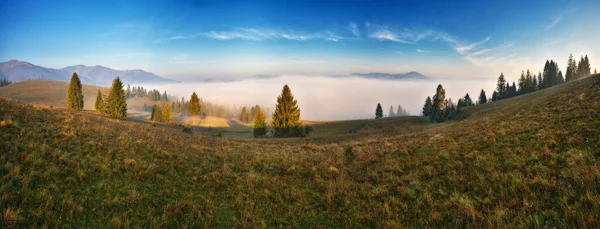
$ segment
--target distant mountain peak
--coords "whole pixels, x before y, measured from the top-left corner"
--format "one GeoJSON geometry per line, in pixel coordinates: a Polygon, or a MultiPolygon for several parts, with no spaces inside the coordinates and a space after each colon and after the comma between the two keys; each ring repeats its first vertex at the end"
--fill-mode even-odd
{"type": "Polygon", "coordinates": [[[395,74],[391,73],[381,73],[377,72],[367,73],[354,73],[350,74],[353,76],[357,76],[365,78],[378,79],[400,80],[423,80],[428,79],[430,78],[420,73],[415,71],[411,71],[411,72],[395,74]]]}

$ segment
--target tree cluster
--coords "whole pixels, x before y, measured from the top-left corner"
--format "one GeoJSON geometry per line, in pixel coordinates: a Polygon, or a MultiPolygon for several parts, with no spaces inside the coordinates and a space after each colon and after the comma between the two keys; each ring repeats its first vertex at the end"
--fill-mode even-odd
{"type": "Polygon", "coordinates": [[[400,105],[398,105],[397,110],[398,111],[394,112],[394,109],[393,104],[390,108],[389,112],[388,117],[408,116],[411,114],[400,105]]]}
{"type": "Polygon", "coordinates": [[[127,86],[126,94],[126,98],[128,99],[136,97],[140,98],[144,97],[148,97],[149,98],[153,101],[169,101],[168,96],[166,90],[165,92],[161,94],[158,90],[154,89],[152,90],[148,90],[140,86],[135,87],[130,87],[130,85],[127,86]]]}
{"type": "Polygon", "coordinates": [[[121,119],[125,119],[127,115],[127,108],[126,93],[123,88],[123,84],[119,77],[118,77],[113,80],[111,88],[110,88],[107,96],[105,98],[102,94],[99,89],[95,103],[95,109],[100,113],[107,116],[121,119]]]}
{"type": "Polygon", "coordinates": [[[172,116],[170,103],[166,102],[162,107],[156,104],[153,107],[151,113],[151,120],[154,122],[158,122],[171,124],[175,123],[174,117],[172,116]]]}
{"type": "Polygon", "coordinates": [[[10,85],[8,84],[12,84],[12,82],[6,79],[2,78],[0,78],[0,87],[10,85]]]}
{"type": "Polygon", "coordinates": [[[437,88],[435,93],[432,100],[429,96],[427,97],[422,111],[424,116],[428,116],[432,121],[437,122],[443,122],[449,118],[454,114],[457,109],[457,105],[453,103],[451,99],[446,99],[446,95],[445,90],[441,84],[437,88]]]}

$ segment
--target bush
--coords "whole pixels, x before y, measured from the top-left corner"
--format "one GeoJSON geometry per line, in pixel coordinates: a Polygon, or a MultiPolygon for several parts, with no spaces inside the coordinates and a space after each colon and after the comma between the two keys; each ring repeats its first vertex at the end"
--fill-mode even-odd
{"type": "Polygon", "coordinates": [[[307,125],[304,126],[305,132],[307,136],[311,134],[310,133],[314,130],[313,129],[311,126],[307,125]]]}
{"type": "Polygon", "coordinates": [[[183,132],[186,133],[190,133],[191,135],[192,131],[192,130],[189,125],[185,125],[184,127],[183,125],[183,132]]]}

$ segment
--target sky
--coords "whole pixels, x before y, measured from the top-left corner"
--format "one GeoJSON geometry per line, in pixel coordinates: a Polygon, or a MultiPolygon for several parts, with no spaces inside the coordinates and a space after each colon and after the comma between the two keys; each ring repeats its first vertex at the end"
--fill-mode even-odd
{"type": "Polygon", "coordinates": [[[116,69],[141,69],[155,73],[163,77],[184,81],[207,79],[248,77],[259,74],[278,75],[332,75],[373,72],[399,73],[417,71],[429,76],[451,78],[496,78],[502,71],[510,79],[516,79],[522,70],[540,71],[546,59],[555,59],[564,70],[570,53],[577,57],[588,54],[593,68],[600,67],[600,26],[595,11],[600,8],[600,0],[567,1],[563,0],[529,1],[440,1],[418,0],[394,1],[311,1],[307,0],[274,1],[138,1],[46,1],[0,0],[0,62],[16,59],[30,62],[40,66],[58,68],[77,64],[105,66],[116,69]]]}

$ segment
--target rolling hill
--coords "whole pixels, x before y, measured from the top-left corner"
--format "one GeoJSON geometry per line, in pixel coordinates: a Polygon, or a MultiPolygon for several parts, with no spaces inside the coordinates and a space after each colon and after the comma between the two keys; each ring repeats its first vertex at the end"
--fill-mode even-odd
{"type": "Polygon", "coordinates": [[[461,228],[496,227],[521,228],[561,227],[600,228],[600,166],[600,74],[547,89],[508,99],[461,110],[456,120],[434,124],[421,117],[404,117],[315,124],[315,135],[305,139],[254,139],[183,133],[180,127],[110,119],[91,112],[76,112],[34,106],[0,98],[0,182],[0,207],[4,227],[170,227],[204,227],[369,228],[425,228],[438,227],[461,228]]]}
{"type": "Polygon", "coordinates": [[[140,70],[116,70],[101,66],[91,66],[79,65],[71,66],[59,69],[46,68],[22,61],[14,60],[0,63],[0,78],[4,78],[14,82],[33,79],[40,79],[64,81],[69,81],[73,72],[77,72],[83,84],[88,84],[102,86],[109,86],[114,78],[119,76],[125,84],[146,84],[169,83],[177,83],[177,81],[160,77],[153,73],[140,70]]]}
{"type": "MultiPolygon", "coordinates": [[[[0,87],[0,97],[3,97],[12,99],[27,103],[51,106],[61,108],[66,108],[66,95],[68,88],[68,82],[63,82],[51,80],[26,80],[7,85],[9,86],[0,87]]],[[[108,92],[108,88],[83,84],[84,104],[84,110],[95,110],[94,105],[98,90],[100,89],[105,96],[108,92]]],[[[145,104],[150,107],[154,105],[158,101],[153,101],[147,98],[141,98],[135,97],[127,100],[128,102],[128,111],[133,112],[138,112],[142,110],[145,104]]]]}

